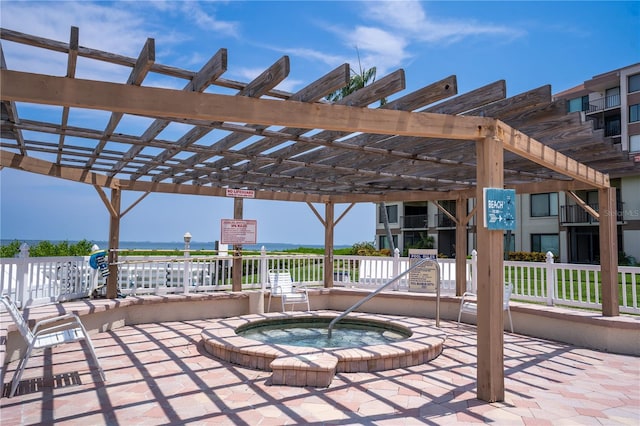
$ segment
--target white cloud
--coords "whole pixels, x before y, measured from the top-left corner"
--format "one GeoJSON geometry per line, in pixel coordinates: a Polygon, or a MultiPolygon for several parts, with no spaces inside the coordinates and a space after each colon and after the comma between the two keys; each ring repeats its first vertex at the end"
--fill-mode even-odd
{"type": "Polygon", "coordinates": [[[373,2],[365,2],[366,6],[361,9],[364,13],[364,16],[370,19],[400,30],[403,32],[416,33],[424,29],[424,25],[426,18],[424,11],[420,2],[414,1],[377,1],[373,2]]]}
{"type": "MultiPolygon", "coordinates": [[[[200,28],[207,31],[227,34],[227,36],[237,37],[239,30],[239,22],[218,20],[216,17],[214,12],[208,13],[201,7],[201,3],[193,1],[187,1],[182,3],[181,11],[200,28]]],[[[209,9],[215,8],[215,2],[205,2],[204,5],[209,9]]]]}
{"type": "MultiPolygon", "coordinates": [[[[520,30],[506,26],[487,23],[479,23],[473,20],[457,20],[429,17],[425,12],[422,1],[373,1],[364,3],[365,7],[358,8],[362,13],[362,18],[371,23],[357,25],[349,29],[328,26],[327,30],[342,38],[345,46],[353,48],[358,47],[363,68],[376,66],[379,75],[385,74],[389,71],[402,66],[415,55],[410,51],[421,43],[439,44],[449,44],[459,42],[469,37],[482,36],[518,37],[523,34],[520,30]]],[[[349,62],[357,68],[357,59],[349,62]]]]}
{"type": "Polygon", "coordinates": [[[264,72],[264,68],[248,68],[244,67],[246,68],[239,68],[233,71],[235,72],[233,73],[239,75],[241,80],[246,81],[251,81],[255,79],[257,77],[263,72],[264,72]]]}
{"type": "Polygon", "coordinates": [[[268,47],[271,49],[293,57],[303,58],[314,61],[319,61],[333,67],[340,65],[348,61],[346,57],[334,54],[328,54],[315,49],[305,48],[280,48],[268,47]]]}
{"type": "MultiPolygon", "coordinates": [[[[388,69],[396,67],[404,61],[409,56],[406,50],[407,42],[405,38],[390,33],[379,28],[372,27],[358,26],[347,37],[346,42],[353,47],[354,55],[356,54],[356,47],[360,54],[360,64],[362,68],[366,69],[376,66],[380,74],[384,74],[388,69]]],[[[351,61],[352,67],[359,69],[358,58],[351,61]]]]}
{"type": "Polygon", "coordinates": [[[80,28],[79,40],[81,46],[89,46],[93,48],[126,55],[137,55],[136,48],[141,41],[146,39],[147,34],[143,28],[143,19],[136,16],[124,8],[106,6],[101,3],[79,2],[32,2],[3,2],[2,7],[1,27],[67,43],[69,42],[70,27],[75,26],[80,28]]]}
{"type": "Polygon", "coordinates": [[[521,30],[507,26],[488,23],[482,23],[475,20],[465,20],[428,17],[423,8],[423,3],[416,1],[377,1],[367,3],[368,7],[363,8],[366,17],[378,22],[384,26],[388,26],[403,35],[416,41],[432,43],[453,43],[461,40],[466,37],[479,35],[488,36],[503,36],[516,37],[522,34],[521,30]]]}

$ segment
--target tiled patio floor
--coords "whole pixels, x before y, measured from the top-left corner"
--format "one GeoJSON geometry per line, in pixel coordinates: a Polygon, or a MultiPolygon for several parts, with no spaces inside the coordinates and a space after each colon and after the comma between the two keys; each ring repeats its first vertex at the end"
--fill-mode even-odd
{"type": "MultiPolygon", "coordinates": [[[[640,358],[603,353],[512,334],[505,334],[505,373],[506,397],[504,402],[489,404],[476,399],[475,328],[443,321],[442,326],[448,335],[443,354],[429,364],[378,373],[338,374],[327,389],[270,386],[270,373],[238,367],[211,358],[202,348],[200,332],[209,322],[202,320],[129,326],[93,336],[93,341],[107,376],[107,383],[101,383],[95,371],[90,371],[79,344],[60,347],[34,357],[25,373],[17,397],[0,399],[0,424],[5,425],[60,424],[69,425],[248,425],[252,426],[290,424],[321,425],[367,424],[384,425],[428,425],[486,423],[502,425],[640,425],[640,358]]],[[[5,380],[9,381],[17,362],[12,362],[5,380]]]]}

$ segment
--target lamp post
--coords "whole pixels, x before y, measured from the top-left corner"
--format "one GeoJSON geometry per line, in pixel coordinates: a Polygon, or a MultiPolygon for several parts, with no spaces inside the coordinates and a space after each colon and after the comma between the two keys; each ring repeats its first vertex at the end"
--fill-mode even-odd
{"type": "Polygon", "coordinates": [[[184,255],[185,257],[189,257],[190,253],[190,244],[192,237],[192,235],[188,232],[186,232],[183,237],[185,246],[184,247],[184,255]]]}

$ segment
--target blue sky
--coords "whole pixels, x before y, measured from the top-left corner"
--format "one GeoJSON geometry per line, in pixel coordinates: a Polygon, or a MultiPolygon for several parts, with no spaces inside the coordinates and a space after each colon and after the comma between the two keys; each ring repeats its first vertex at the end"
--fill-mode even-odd
{"type": "MultiPolygon", "coordinates": [[[[249,81],[285,54],[290,57],[291,73],[279,89],[295,91],[345,62],[358,69],[357,48],[363,68],[378,67],[378,78],[399,68],[405,69],[407,84],[405,94],[455,73],[460,94],[504,78],[510,96],[550,83],[554,94],[577,85],[594,75],[640,61],[640,2],[569,2],[479,1],[472,2],[354,1],[136,1],[130,2],[0,1],[1,27],[68,43],[70,26],[80,27],[80,45],[136,57],[148,37],[156,39],[156,62],[197,71],[219,48],[228,48],[228,79],[249,81]]],[[[94,187],[7,169],[0,171],[0,235],[1,239],[107,240],[109,216],[94,187]]],[[[231,199],[177,195],[150,194],[121,220],[121,241],[180,241],[187,230],[196,242],[219,240],[220,219],[234,217],[231,199]]],[[[258,220],[258,242],[323,244],[323,227],[306,204],[245,200],[244,218],[258,220]]],[[[40,55],[33,49],[2,40],[2,46],[9,69],[65,75],[65,55],[40,55]]],[[[375,240],[375,205],[362,203],[350,211],[336,227],[335,243],[339,245],[375,240]]],[[[125,82],[128,73],[79,59],[77,77],[125,82]]],[[[124,193],[122,207],[123,211],[139,197],[139,193],[124,193]]],[[[335,217],[347,206],[338,205],[335,217]]],[[[97,119],[93,114],[76,120],[97,119]]],[[[166,84],[159,78],[148,84],[166,84]]]]}

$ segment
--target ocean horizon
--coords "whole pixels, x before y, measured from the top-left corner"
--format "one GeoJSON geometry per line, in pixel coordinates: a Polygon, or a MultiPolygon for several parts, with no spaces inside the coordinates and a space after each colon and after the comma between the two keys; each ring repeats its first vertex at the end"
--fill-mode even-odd
{"type": "MultiPolygon", "coordinates": [[[[144,250],[184,250],[184,242],[163,242],[141,241],[120,241],[119,249],[144,250]]],[[[324,248],[324,244],[285,243],[266,242],[266,243],[251,244],[243,245],[243,250],[258,251],[264,246],[268,252],[289,250],[299,248],[324,248]]],[[[36,245],[42,241],[48,241],[55,245],[65,241],[71,244],[75,244],[80,240],[35,240],[19,239],[15,239],[0,239],[0,245],[7,245],[17,240],[21,243],[26,243],[30,246],[36,245]]],[[[204,242],[192,241],[190,244],[190,251],[207,250],[215,250],[216,242],[204,242]]],[[[99,241],[87,240],[97,245],[102,249],[106,249],[108,245],[106,241],[99,241]]],[[[351,247],[351,245],[334,245],[334,248],[344,248],[351,247]]]]}

